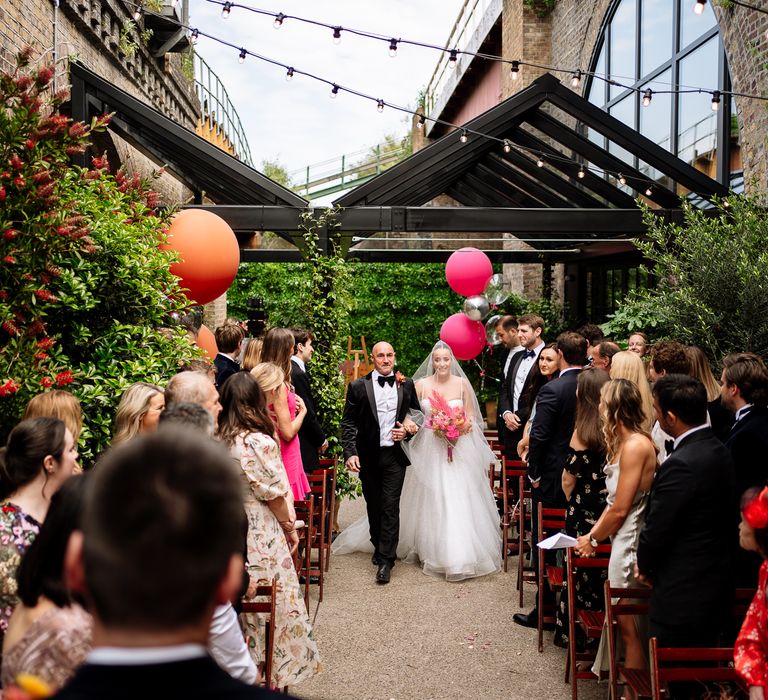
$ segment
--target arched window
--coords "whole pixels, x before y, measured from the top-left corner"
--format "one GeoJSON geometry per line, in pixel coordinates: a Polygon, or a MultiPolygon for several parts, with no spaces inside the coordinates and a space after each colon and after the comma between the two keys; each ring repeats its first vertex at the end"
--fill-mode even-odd
{"type": "MultiPolygon", "coordinates": [[[[670,94],[671,89],[701,88],[724,91],[730,90],[730,76],[716,18],[709,2],[701,15],[694,14],[690,0],[617,0],[608,12],[590,71],[608,76],[622,85],[652,93],[650,104],[643,106],[643,94],[595,77],[587,87],[587,96],[590,101],[711,177],[737,190],[744,189],[738,138],[739,134],[735,106],[726,96],[722,98],[717,111],[712,109],[712,96],[709,92],[670,94]]],[[[614,144],[608,144],[611,152],[669,187],[674,185],[659,173],[614,144]]],[[[605,147],[604,138],[599,134],[590,131],[589,138],[605,147]]],[[[686,190],[677,186],[677,191],[683,194],[686,190]]]]}

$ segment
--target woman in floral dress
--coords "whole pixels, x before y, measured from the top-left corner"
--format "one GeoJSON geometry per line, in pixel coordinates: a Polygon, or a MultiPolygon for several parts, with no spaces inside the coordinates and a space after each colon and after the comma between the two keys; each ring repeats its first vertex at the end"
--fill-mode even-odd
{"type": "MultiPolygon", "coordinates": [[[[292,559],[292,552],[298,543],[289,483],[280,458],[280,450],[274,435],[274,428],[266,408],[265,397],[254,377],[243,371],[230,377],[221,388],[222,411],[219,417],[219,436],[229,447],[242,471],[248,527],[248,549],[247,566],[253,585],[277,580],[276,626],[271,686],[279,688],[296,685],[323,670],[292,559]]],[[[263,664],[264,640],[259,615],[244,614],[242,618],[248,645],[256,664],[263,664]]]]}
{"type": "Polygon", "coordinates": [[[78,469],[76,445],[72,434],[62,421],[47,416],[22,421],[10,433],[6,446],[0,453],[0,646],[11,615],[18,601],[16,573],[22,556],[37,535],[48,510],[51,497],[68,478],[78,469]]]}

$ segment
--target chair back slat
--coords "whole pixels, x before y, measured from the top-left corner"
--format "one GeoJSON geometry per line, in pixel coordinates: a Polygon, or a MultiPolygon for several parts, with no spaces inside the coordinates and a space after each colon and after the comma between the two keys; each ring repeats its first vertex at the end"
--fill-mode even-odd
{"type": "Polygon", "coordinates": [[[255,589],[253,599],[243,600],[241,606],[241,612],[246,613],[255,613],[263,616],[265,625],[264,634],[264,665],[262,673],[262,684],[266,687],[271,687],[272,670],[274,661],[274,650],[276,623],[276,608],[277,582],[274,578],[270,585],[258,585],[255,589]]]}

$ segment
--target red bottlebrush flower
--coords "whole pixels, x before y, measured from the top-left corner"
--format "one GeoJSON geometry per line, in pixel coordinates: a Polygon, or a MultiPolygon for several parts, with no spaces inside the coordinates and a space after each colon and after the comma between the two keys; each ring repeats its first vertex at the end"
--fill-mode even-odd
{"type": "Polygon", "coordinates": [[[100,178],[101,174],[99,170],[90,170],[85,172],[82,179],[89,180],[96,180],[100,178]]]}
{"type": "Polygon", "coordinates": [[[3,262],[9,265],[15,264],[17,262],[16,258],[10,255],[6,255],[3,259],[3,262]]]}
{"type": "Polygon", "coordinates": [[[85,238],[90,233],[90,229],[87,227],[81,227],[73,231],[72,238],[77,239],[85,238]]]}
{"type": "Polygon", "coordinates": [[[86,217],[82,215],[75,215],[67,217],[64,223],[69,226],[78,226],[86,221],[86,217]]]}
{"type": "Polygon", "coordinates": [[[14,170],[19,170],[23,167],[23,163],[20,157],[17,153],[13,153],[10,159],[9,158],[9,163],[14,170]]]}
{"type": "Polygon", "coordinates": [[[42,350],[46,350],[50,349],[54,345],[56,341],[52,338],[48,337],[45,337],[38,340],[36,344],[38,348],[42,350]]]}
{"type": "Polygon", "coordinates": [[[146,204],[150,209],[154,209],[158,206],[160,199],[158,193],[153,191],[149,191],[146,196],[146,204]]]}
{"type": "Polygon", "coordinates": [[[5,290],[0,290],[0,301],[6,301],[9,297],[9,293],[5,290]]]}
{"type": "Polygon", "coordinates": [[[17,237],[19,232],[16,230],[11,228],[6,230],[3,234],[3,237],[7,240],[12,240],[17,237]]]}
{"type": "Polygon", "coordinates": [[[14,186],[18,188],[22,188],[26,186],[26,181],[24,177],[20,176],[17,176],[13,181],[14,186]]]}
{"type": "Polygon", "coordinates": [[[47,290],[43,289],[37,289],[34,293],[37,298],[42,301],[55,302],[59,300],[57,296],[47,290]]]}
{"type": "Polygon", "coordinates": [[[0,174],[0,178],[2,178],[6,179],[10,178],[10,172],[8,171],[2,171],[0,174]]]}
{"type": "Polygon", "coordinates": [[[50,83],[54,76],[54,66],[45,66],[38,71],[36,78],[36,82],[39,87],[44,87],[50,83]]]}
{"type": "Polygon", "coordinates": [[[0,385],[0,396],[11,395],[15,394],[18,391],[19,387],[13,379],[9,379],[0,385]]]}
{"type": "Polygon", "coordinates": [[[6,197],[6,191],[5,187],[0,186],[0,202],[1,202],[5,201],[6,197]]]}
{"type": "MultiPolygon", "coordinates": [[[[36,320],[29,325],[28,330],[28,334],[33,337],[42,334],[46,332],[45,326],[43,322],[39,320],[36,320]]],[[[47,348],[43,346],[38,346],[45,349],[51,347],[48,344],[47,348]]],[[[51,345],[54,344],[52,340],[51,345]]]]}
{"type": "Polygon", "coordinates": [[[58,235],[65,236],[69,236],[72,232],[73,229],[71,227],[62,225],[62,226],[57,227],[56,232],[58,235]]]}
{"type": "Polygon", "coordinates": [[[65,370],[56,375],[55,381],[58,387],[64,386],[70,384],[74,382],[74,376],[71,370],[65,370]]]}
{"type": "Polygon", "coordinates": [[[63,88],[55,92],[53,96],[53,100],[60,103],[66,101],[69,97],[69,91],[67,88],[63,88]]]}
{"type": "Polygon", "coordinates": [[[19,334],[19,330],[15,323],[9,320],[7,320],[2,323],[2,327],[9,335],[14,336],[19,334]]]}
{"type": "Polygon", "coordinates": [[[86,148],[85,145],[72,145],[65,148],[65,152],[69,155],[77,155],[85,153],[86,148]]]}
{"type": "Polygon", "coordinates": [[[43,361],[49,359],[49,357],[46,353],[42,352],[40,352],[34,354],[34,358],[40,361],[43,361]]]}
{"type": "Polygon", "coordinates": [[[82,251],[86,253],[92,254],[96,252],[98,250],[96,246],[92,244],[87,244],[82,247],[82,251]]]}
{"type": "Polygon", "coordinates": [[[142,182],[140,176],[137,174],[135,174],[132,179],[132,186],[137,189],[141,188],[142,182]]]}
{"type": "Polygon", "coordinates": [[[69,131],[69,135],[73,138],[78,138],[86,134],[87,134],[89,128],[85,123],[81,122],[75,122],[70,126],[69,131]]]}
{"type": "Polygon", "coordinates": [[[16,85],[20,90],[25,91],[29,89],[32,85],[32,80],[29,76],[25,75],[20,75],[22,76],[17,77],[15,81],[16,85]]]}
{"type": "Polygon", "coordinates": [[[105,114],[107,113],[101,115],[94,120],[94,126],[99,127],[107,126],[111,122],[112,114],[105,114]]]}
{"type": "Polygon", "coordinates": [[[22,275],[22,279],[25,281],[34,281],[34,276],[30,273],[26,273],[22,275]]]}
{"type": "Polygon", "coordinates": [[[32,181],[37,185],[42,185],[47,184],[51,181],[51,177],[50,173],[46,168],[35,173],[32,177],[32,181]]]}
{"type": "Polygon", "coordinates": [[[37,144],[35,140],[30,138],[25,141],[25,145],[28,150],[33,150],[37,144]]]}
{"type": "Polygon", "coordinates": [[[45,273],[41,273],[40,277],[40,281],[44,284],[46,285],[50,284],[51,280],[51,276],[45,273]]]}
{"type": "Polygon", "coordinates": [[[49,263],[46,266],[46,272],[53,277],[59,277],[61,274],[61,268],[58,267],[49,263]]]}
{"type": "Polygon", "coordinates": [[[40,385],[45,388],[49,388],[53,386],[53,380],[52,380],[48,377],[43,377],[40,381],[40,385]]]}
{"type": "Polygon", "coordinates": [[[38,197],[43,198],[49,197],[53,192],[56,184],[52,182],[42,186],[38,188],[38,197]]]}

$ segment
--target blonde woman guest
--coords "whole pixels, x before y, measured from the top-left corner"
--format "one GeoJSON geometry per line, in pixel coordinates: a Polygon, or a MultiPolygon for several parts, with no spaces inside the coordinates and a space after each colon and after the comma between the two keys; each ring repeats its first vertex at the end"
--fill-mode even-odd
{"type": "Polygon", "coordinates": [[[724,442],[729,433],[734,421],[733,415],[721,404],[720,386],[713,374],[708,358],[702,349],[697,346],[686,346],[685,351],[690,363],[690,375],[700,381],[705,386],[707,397],[707,411],[712,430],[717,438],[724,442]]]}
{"type": "Polygon", "coordinates": [[[66,480],[72,476],[78,467],[78,453],[72,433],[61,420],[49,417],[39,417],[21,421],[11,432],[5,447],[0,452],[0,530],[8,535],[0,539],[0,644],[8,626],[8,621],[18,601],[16,573],[21,557],[36,537],[47,513],[51,498],[66,480]]]}
{"type": "MultiPolygon", "coordinates": [[[[293,333],[286,328],[273,328],[266,333],[262,347],[261,363],[271,363],[282,372],[283,378],[280,387],[274,389],[274,394],[268,397],[269,409],[278,430],[282,459],[296,500],[303,500],[310,489],[302,463],[298,433],[303,423],[307,410],[303,400],[295,394],[290,384],[291,370],[291,360],[295,344],[293,333]]],[[[266,392],[273,391],[272,386],[268,389],[262,385],[262,390],[266,392]]]]}
{"type": "Polygon", "coordinates": [[[133,384],[123,393],[116,413],[112,446],[129,440],[139,434],[153,432],[157,429],[160,415],[165,407],[164,391],[156,385],[144,382],[138,382],[133,384]]]}
{"type": "Polygon", "coordinates": [[[643,413],[645,417],[644,426],[649,433],[654,423],[653,400],[647,376],[645,365],[637,353],[630,351],[621,351],[613,356],[609,374],[612,379],[627,379],[636,385],[640,393],[643,413]]]}
{"type": "MultiPolygon", "coordinates": [[[[266,399],[255,378],[242,371],[229,378],[222,386],[218,436],[229,447],[241,470],[248,523],[247,560],[252,585],[277,580],[279,585],[276,609],[275,658],[271,685],[280,688],[294,685],[310,678],[322,670],[319,656],[292,559],[292,552],[299,546],[290,486],[281,462],[273,424],[266,407],[266,399]]],[[[264,639],[258,616],[242,615],[249,649],[256,664],[263,663],[264,639]]]]}
{"type": "Polygon", "coordinates": [[[63,421],[72,434],[75,442],[77,444],[82,428],[82,410],[78,398],[71,393],[63,390],[50,390],[37,395],[28,402],[22,420],[44,416],[56,418],[63,421]]]}
{"type": "Polygon", "coordinates": [[[248,371],[252,370],[255,366],[261,362],[261,356],[263,341],[259,338],[252,338],[247,340],[247,344],[244,353],[241,365],[242,369],[248,371]]]}
{"type": "MultiPolygon", "coordinates": [[[[590,531],[577,539],[576,552],[581,556],[593,556],[597,544],[611,538],[612,546],[608,573],[611,586],[625,588],[639,585],[635,578],[636,553],[641,530],[645,521],[648,498],[657,465],[656,449],[646,428],[641,396],[636,383],[626,379],[613,379],[603,386],[599,405],[607,453],[606,475],[607,499],[606,508],[590,531]]],[[[644,645],[634,617],[626,616],[619,619],[619,626],[625,649],[625,665],[629,668],[646,668],[644,645]]],[[[593,669],[598,671],[605,668],[607,660],[606,640],[604,635],[593,669]]]]}
{"type": "Polygon", "coordinates": [[[642,358],[647,354],[648,340],[646,333],[640,332],[635,332],[630,335],[628,339],[628,350],[636,354],[642,358]]]}

